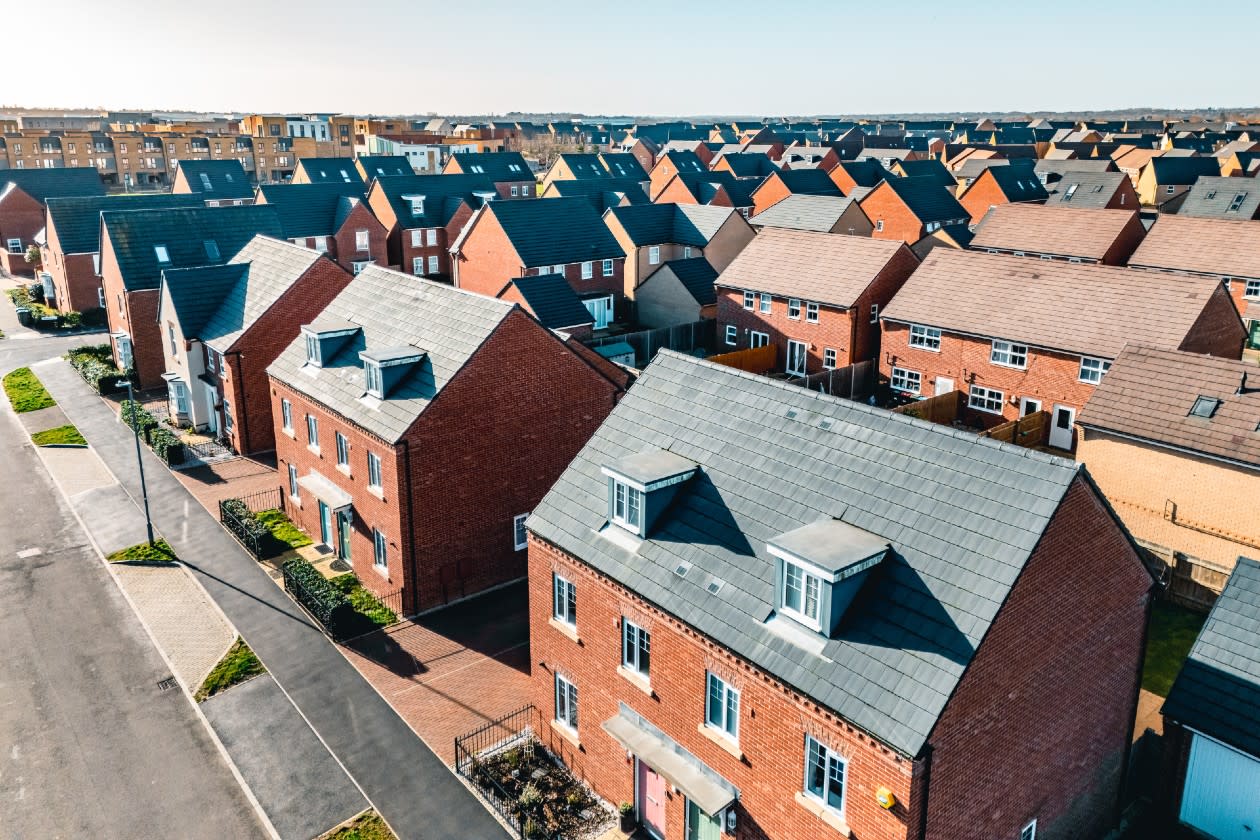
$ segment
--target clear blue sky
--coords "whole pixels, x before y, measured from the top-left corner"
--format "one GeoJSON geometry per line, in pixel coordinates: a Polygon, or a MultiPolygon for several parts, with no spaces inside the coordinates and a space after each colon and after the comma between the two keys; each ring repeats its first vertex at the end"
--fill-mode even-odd
{"type": "Polygon", "coordinates": [[[1139,106],[1190,107],[1255,105],[1260,98],[1252,52],[1236,48],[1260,27],[1260,3],[1250,0],[1223,9],[1168,0],[1015,0],[968,3],[848,0],[633,3],[478,0],[284,0],[231,4],[118,0],[105,10],[97,0],[63,0],[26,9],[39,23],[28,30],[41,57],[3,75],[2,104],[286,112],[293,111],[499,113],[513,110],[666,115],[734,114],[757,115],[939,111],[1080,110],[1139,106]]]}

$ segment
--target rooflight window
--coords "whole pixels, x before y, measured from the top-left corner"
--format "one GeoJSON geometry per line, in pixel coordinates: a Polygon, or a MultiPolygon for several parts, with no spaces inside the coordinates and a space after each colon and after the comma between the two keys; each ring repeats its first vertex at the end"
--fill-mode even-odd
{"type": "Polygon", "coordinates": [[[234,182],[233,174],[229,173],[224,173],[224,177],[226,181],[230,183],[234,182]]]}
{"type": "Polygon", "coordinates": [[[344,169],[339,170],[340,174],[345,182],[352,182],[352,178],[348,175],[348,172],[344,169]]]}
{"type": "Polygon", "coordinates": [[[155,256],[159,265],[169,265],[171,261],[167,247],[164,245],[155,245],[154,250],[155,256]]]}
{"type": "Polygon", "coordinates": [[[1063,197],[1063,202],[1071,201],[1079,185],[1074,183],[1069,186],[1065,193],[1063,197]]]}
{"type": "Polygon", "coordinates": [[[212,240],[205,240],[203,243],[204,248],[207,259],[211,261],[218,261],[220,258],[220,251],[216,241],[212,240]]]}
{"type": "Polygon", "coordinates": [[[200,180],[204,190],[209,191],[213,191],[213,185],[207,173],[200,173],[200,180]]]}
{"type": "Polygon", "coordinates": [[[1204,396],[1198,396],[1189,413],[1190,416],[1206,419],[1211,419],[1222,402],[1218,399],[1204,396]]]}
{"type": "Polygon", "coordinates": [[[1227,212],[1238,212],[1246,198],[1248,194],[1247,192],[1240,192],[1235,196],[1230,205],[1227,212]]]}
{"type": "Polygon", "coordinates": [[[1206,195],[1206,199],[1215,199],[1217,190],[1210,190],[1206,195]]]}

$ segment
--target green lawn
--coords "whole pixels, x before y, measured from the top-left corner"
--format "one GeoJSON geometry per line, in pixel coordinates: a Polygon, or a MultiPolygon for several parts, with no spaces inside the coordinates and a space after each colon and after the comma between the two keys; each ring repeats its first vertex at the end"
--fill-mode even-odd
{"type": "Polygon", "coordinates": [[[256,516],[257,520],[267,527],[276,539],[290,548],[294,549],[310,545],[313,539],[296,527],[284,513],[276,508],[260,512],[256,516]]]}
{"type": "Polygon", "coordinates": [[[85,446],[87,443],[75,426],[67,424],[62,426],[32,434],[32,441],[39,446],[62,445],[74,445],[85,446]]]}
{"type": "Polygon", "coordinates": [[[330,583],[345,595],[355,610],[367,618],[379,627],[389,626],[397,622],[398,618],[392,610],[385,606],[363,587],[352,572],[330,579],[330,583]]]}
{"type": "Polygon", "coordinates": [[[178,560],[173,550],[165,540],[158,539],[153,546],[142,543],[120,550],[108,555],[106,559],[110,562],[157,563],[169,563],[178,560]]]}
{"type": "Polygon", "coordinates": [[[397,840],[396,836],[379,816],[373,811],[368,811],[354,820],[351,824],[338,829],[324,836],[321,840],[397,840]]]}
{"type": "Polygon", "coordinates": [[[1148,635],[1146,657],[1142,681],[1143,688],[1162,697],[1166,697],[1206,618],[1204,615],[1158,599],[1153,606],[1148,635]]]}
{"type": "Polygon", "coordinates": [[[254,653],[244,641],[239,637],[224,657],[209,674],[194,696],[197,701],[201,702],[218,693],[258,675],[265,673],[265,669],[254,653]]]}
{"type": "Polygon", "coordinates": [[[3,387],[15,411],[19,413],[29,412],[53,406],[55,402],[39,380],[29,368],[24,367],[14,370],[3,378],[3,387]]]}

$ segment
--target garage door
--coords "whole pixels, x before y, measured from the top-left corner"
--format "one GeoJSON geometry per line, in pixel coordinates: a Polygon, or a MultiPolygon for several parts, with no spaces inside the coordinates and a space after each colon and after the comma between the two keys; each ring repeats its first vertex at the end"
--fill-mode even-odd
{"type": "Polygon", "coordinates": [[[1181,811],[1181,821],[1219,840],[1256,840],[1260,835],[1260,761],[1238,752],[1215,741],[1196,734],[1193,738],[1181,811]]]}

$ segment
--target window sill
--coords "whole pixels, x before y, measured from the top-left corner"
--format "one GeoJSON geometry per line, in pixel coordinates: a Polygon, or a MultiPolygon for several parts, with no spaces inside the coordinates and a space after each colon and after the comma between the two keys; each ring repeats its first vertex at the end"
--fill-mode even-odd
{"type": "Polygon", "coordinates": [[[827,825],[836,830],[842,837],[851,837],[851,832],[843,817],[824,804],[807,796],[802,791],[797,791],[794,796],[795,801],[808,811],[816,816],[827,825]]]}
{"type": "Polygon", "coordinates": [[[580,638],[574,626],[558,620],[553,615],[547,622],[558,631],[576,643],[581,643],[580,638]]]}
{"type": "Polygon", "coordinates": [[[698,732],[708,739],[712,741],[739,761],[743,761],[744,756],[737,743],[733,741],[724,734],[702,722],[698,726],[698,732]]]}
{"type": "Polygon", "coordinates": [[[389,571],[387,566],[382,567],[374,563],[373,566],[373,570],[384,579],[387,581],[389,580],[389,571]]]}
{"type": "Polygon", "coordinates": [[[320,450],[319,446],[313,445],[308,444],[306,448],[311,452],[316,455],[320,455],[320,450]]]}
{"type": "Polygon", "coordinates": [[[366,489],[369,494],[380,500],[384,500],[383,488],[378,486],[368,485],[366,489]]]}
{"type": "Polygon", "coordinates": [[[650,697],[654,696],[649,679],[640,674],[629,669],[622,665],[617,668],[617,673],[627,681],[646,694],[650,697]]]}
{"type": "Polygon", "coordinates": [[[300,510],[302,506],[300,497],[292,495],[289,496],[289,501],[296,505],[300,510]]]}
{"type": "Polygon", "coordinates": [[[581,749],[581,743],[577,732],[553,719],[549,722],[552,730],[577,749],[581,749]]]}
{"type": "Polygon", "coordinates": [[[1026,370],[1028,365],[1016,365],[999,362],[991,359],[990,363],[995,366],[1013,370],[1026,370]]]}
{"type": "Polygon", "coordinates": [[[337,464],[335,468],[339,472],[347,477],[351,477],[351,471],[348,465],[337,464]]]}
{"type": "Polygon", "coordinates": [[[281,428],[282,433],[291,439],[296,439],[296,435],[294,430],[286,428],[281,428]]]}

